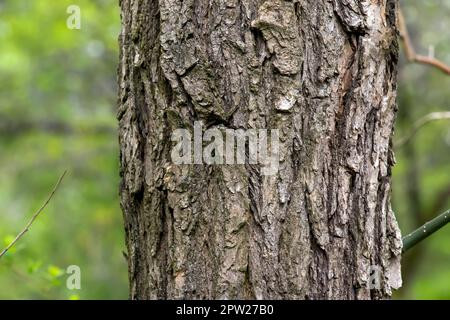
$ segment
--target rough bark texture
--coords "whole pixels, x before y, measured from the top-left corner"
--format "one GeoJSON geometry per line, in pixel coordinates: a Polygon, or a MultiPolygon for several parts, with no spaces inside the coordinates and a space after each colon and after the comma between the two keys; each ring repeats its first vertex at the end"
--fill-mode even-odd
{"type": "Polygon", "coordinates": [[[121,159],[121,199],[125,223],[129,262],[130,298],[136,299],[175,298],[202,299],[374,299],[387,298],[401,283],[400,269],[401,237],[390,204],[391,170],[394,160],[390,144],[396,110],[396,71],[397,55],[396,0],[390,0],[182,0],[121,0],[122,17],[119,108],[121,159]],[[196,120],[202,120],[207,128],[280,128],[280,170],[275,176],[263,176],[258,165],[189,165],[175,166],[171,160],[171,133],[177,128],[191,128],[196,120]],[[374,290],[368,289],[370,265],[381,269],[381,288],[374,290]]]}

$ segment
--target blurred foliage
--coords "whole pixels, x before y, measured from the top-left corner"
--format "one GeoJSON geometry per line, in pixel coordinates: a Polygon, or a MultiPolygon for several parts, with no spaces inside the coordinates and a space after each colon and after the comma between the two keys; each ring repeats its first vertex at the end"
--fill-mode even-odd
{"type": "MultiPolygon", "coordinates": [[[[118,152],[115,113],[116,98],[117,38],[120,28],[118,0],[62,0],[56,1],[0,0],[0,242],[1,248],[9,244],[45,199],[61,173],[68,168],[69,173],[51,203],[29,232],[0,262],[0,299],[125,299],[128,295],[126,262],[122,255],[124,237],[118,195],[118,152]],[[82,289],[76,292],[66,289],[66,268],[70,265],[79,265],[82,273],[82,289]],[[81,30],[69,30],[66,25],[68,6],[73,4],[81,7],[81,30]]],[[[397,165],[394,169],[393,206],[404,234],[420,226],[421,222],[428,219],[450,207],[450,122],[442,121],[430,124],[423,128],[408,145],[396,150],[397,165]]],[[[396,294],[396,298],[450,299],[450,231],[448,226],[407,254],[404,260],[404,287],[396,294]]],[[[403,58],[400,70],[399,97],[399,112],[394,141],[407,134],[413,122],[431,111],[450,111],[450,77],[426,66],[406,64],[403,58]]],[[[426,53],[432,45],[438,58],[450,64],[450,0],[409,0],[402,3],[414,45],[419,53],[426,53]]]]}
{"type": "Polygon", "coordinates": [[[118,195],[118,152],[115,115],[116,95],[116,72],[118,56],[117,38],[120,30],[119,9],[117,0],[38,1],[20,0],[2,0],[0,4],[0,242],[2,250],[22,228],[44,201],[62,172],[68,168],[69,173],[50,204],[25,236],[0,262],[0,299],[48,299],[127,299],[128,293],[126,261],[123,257],[124,237],[118,195]],[[66,290],[66,267],[77,264],[81,269],[82,289],[77,291],[66,290]],[[69,16],[67,9],[72,3],[81,7],[81,30],[68,29],[66,23],[69,16]]]}
{"type": "MultiPolygon", "coordinates": [[[[397,163],[393,171],[393,207],[399,221],[401,230],[404,235],[417,228],[425,222],[450,208],[450,120],[441,120],[429,124],[422,128],[409,144],[395,150],[397,163]]],[[[414,248],[404,256],[402,264],[404,287],[396,293],[396,298],[417,299],[450,299],[450,227],[449,225],[414,248]]],[[[443,73],[429,66],[414,64],[407,64],[402,50],[399,79],[399,110],[394,141],[408,134],[414,122],[431,112],[442,111],[450,111],[450,76],[443,73]]],[[[425,1],[421,0],[407,0],[401,2],[408,28],[417,53],[427,55],[432,47],[436,58],[450,65],[450,1],[446,0],[425,1]]]]}

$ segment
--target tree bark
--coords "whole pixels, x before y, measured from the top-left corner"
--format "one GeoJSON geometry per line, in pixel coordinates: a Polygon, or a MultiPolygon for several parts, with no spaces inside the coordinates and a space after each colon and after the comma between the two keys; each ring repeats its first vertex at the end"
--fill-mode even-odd
{"type": "Polygon", "coordinates": [[[121,0],[122,28],[120,39],[119,94],[119,129],[121,153],[121,203],[124,217],[128,252],[130,295],[131,299],[384,299],[401,285],[400,265],[401,237],[390,203],[391,170],[394,160],[390,145],[396,110],[397,43],[396,0],[365,1],[361,0],[158,0],[121,0]],[[195,121],[203,121],[205,128],[234,129],[280,129],[280,163],[278,172],[271,176],[263,176],[259,165],[173,165],[171,133],[178,128],[192,128],[195,121]],[[380,271],[380,282],[378,288],[370,289],[371,271],[374,266],[380,271]]]}

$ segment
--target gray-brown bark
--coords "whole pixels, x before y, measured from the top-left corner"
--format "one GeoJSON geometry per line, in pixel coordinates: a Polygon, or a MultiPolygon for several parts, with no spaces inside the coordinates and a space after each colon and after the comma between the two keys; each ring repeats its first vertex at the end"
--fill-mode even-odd
{"type": "Polygon", "coordinates": [[[384,299],[401,283],[400,270],[401,238],[390,204],[391,168],[394,160],[390,145],[396,109],[396,70],[397,56],[396,1],[324,0],[158,0],[121,0],[122,17],[119,108],[121,159],[121,202],[124,215],[129,261],[130,297],[134,299],[172,298],[261,299],[384,299]],[[177,128],[191,128],[196,120],[202,120],[207,128],[280,128],[280,168],[275,176],[263,176],[258,165],[174,165],[171,160],[171,133],[177,128]],[[379,266],[381,273],[381,286],[373,291],[368,288],[370,266],[379,266]]]}

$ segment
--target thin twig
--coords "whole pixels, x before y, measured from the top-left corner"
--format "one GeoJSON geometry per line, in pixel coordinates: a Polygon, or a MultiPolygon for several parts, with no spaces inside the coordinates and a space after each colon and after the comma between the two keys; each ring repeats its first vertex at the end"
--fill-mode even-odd
{"type": "Polygon", "coordinates": [[[403,238],[403,252],[406,252],[417,244],[445,226],[450,220],[450,210],[449,210],[434,219],[428,222],[418,229],[403,238]]]}
{"type": "Polygon", "coordinates": [[[412,43],[406,24],[401,8],[399,6],[398,13],[398,17],[400,36],[403,42],[405,48],[407,60],[412,63],[418,63],[432,66],[436,68],[449,75],[450,75],[450,66],[432,56],[428,56],[418,55],[413,47],[412,43]]]}
{"type": "Polygon", "coordinates": [[[6,254],[8,250],[12,248],[24,235],[25,233],[29,231],[30,228],[34,222],[39,216],[49,203],[53,197],[62,181],[66,175],[67,171],[63,171],[65,172],[61,175],[54,188],[45,202],[40,208],[32,217],[31,219],[25,227],[8,246],[1,252],[0,257],[1,258],[6,254]]]}
{"type": "Polygon", "coordinates": [[[427,115],[421,118],[414,123],[413,127],[407,136],[404,137],[400,139],[394,144],[395,148],[400,148],[409,142],[422,127],[429,123],[433,121],[442,120],[450,120],[450,112],[435,112],[427,115]]]}

